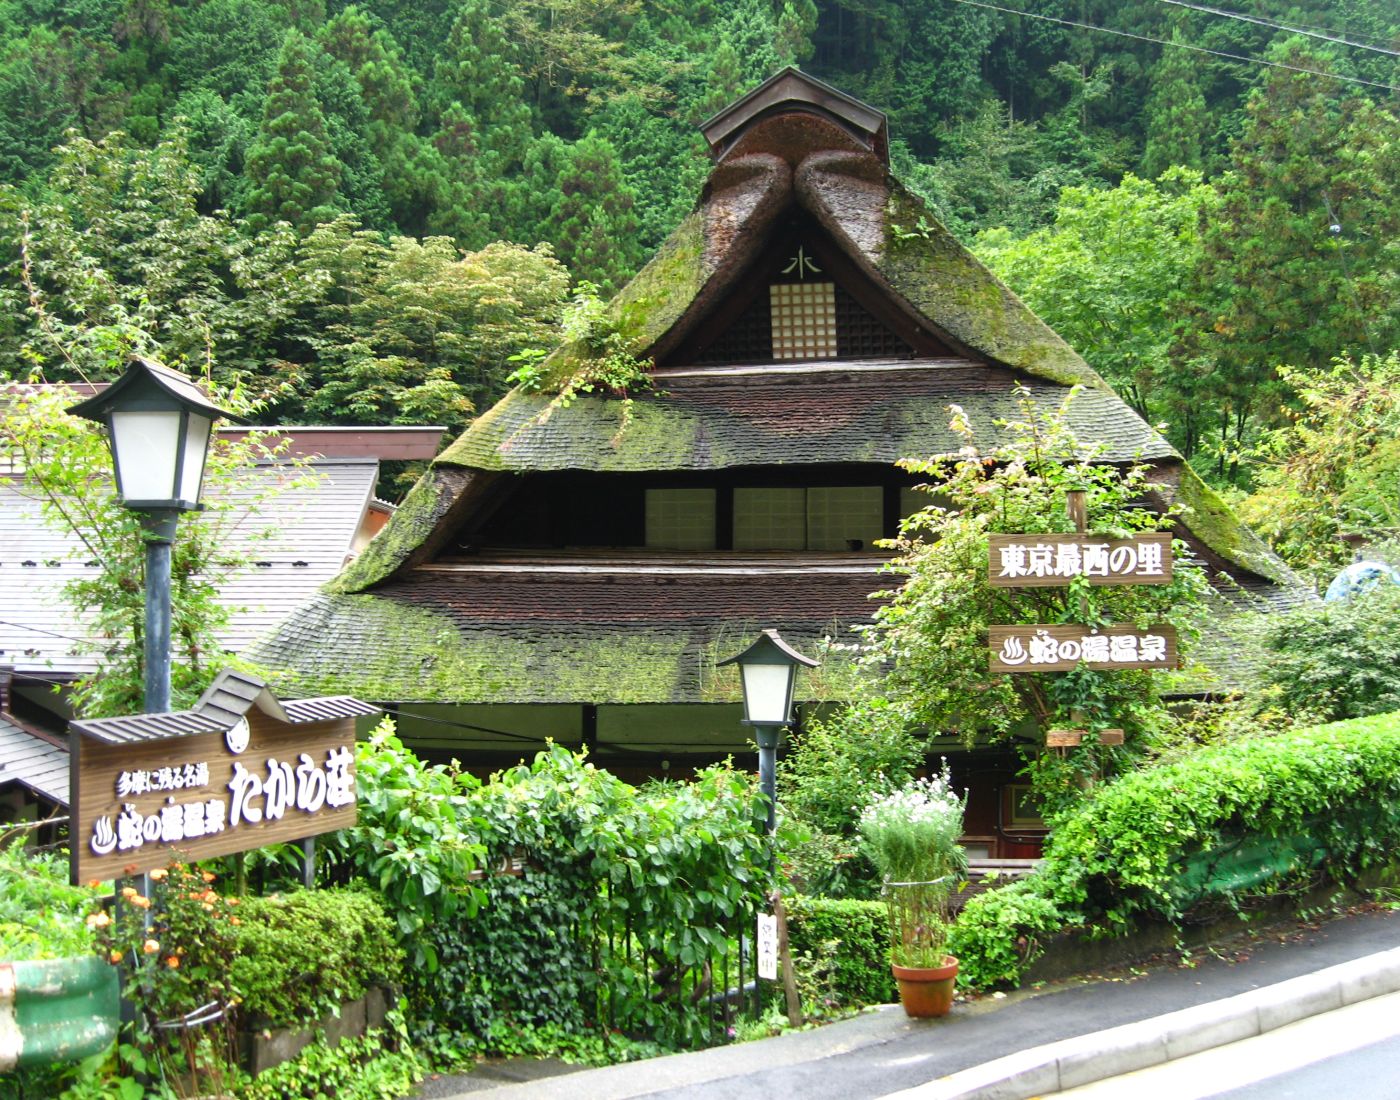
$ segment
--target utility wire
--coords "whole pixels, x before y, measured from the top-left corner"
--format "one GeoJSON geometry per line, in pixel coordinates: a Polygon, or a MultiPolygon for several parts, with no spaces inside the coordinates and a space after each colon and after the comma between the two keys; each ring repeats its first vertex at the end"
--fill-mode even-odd
{"type": "Polygon", "coordinates": [[[1393,92],[1400,91],[1400,86],[1297,66],[1208,48],[1062,18],[1025,11],[979,0],[952,0],[956,3],[1113,35],[1164,46],[1174,47],[1244,63],[1281,69],[1351,83],[1374,87],[1393,92]]]}
{"type": "Polygon", "coordinates": [[[1247,14],[1181,0],[1159,0],[1160,3],[1245,22],[1308,37],[1400,58],[1400,51],[1354,40],[1349,37],[1337,37],[1312,29],[1283,23],[1247,14]]]}

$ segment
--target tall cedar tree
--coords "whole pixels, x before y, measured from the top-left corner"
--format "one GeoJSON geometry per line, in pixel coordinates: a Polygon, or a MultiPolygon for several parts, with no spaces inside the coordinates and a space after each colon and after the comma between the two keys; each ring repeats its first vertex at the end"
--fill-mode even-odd
{"type": "MultiPolygon", "coordinates": [[[[1205,254],[1191,299],[1200,304],[1177,351],[1191,383],[1214,395],[1219,414],[1217,474],[1231,477],[1258,421],[1274,422],[1287,391],[1275,374],[1278,364],[1322,372],[1337,354],[1390,348],[1400,339],[1400,289],[1395,276],[1394,242],[1400,235],[1400,116],[1363,98],[1339,96],[1336,89],[1310,76],[1279,70],[1251,100],[1246,128],[1234,147],[1231,168],[1219,185],[1223,203],[1216,217],[1201,220],[1205,254]]],[[[1290,64],[1318,66],[1318,58],[1292,54],[1290,64]]]]}
{"type": "Polygon", "coordinates": [[[312,44],[296,29],[287,32],[263,112],[263,121],[248,153],[246,172],[249,184],[246,204],[254,224],[283,220],[303,230],[333,217],[345,167],[334,156],[324,117],[314,91],[316,74],[312,44]]]}

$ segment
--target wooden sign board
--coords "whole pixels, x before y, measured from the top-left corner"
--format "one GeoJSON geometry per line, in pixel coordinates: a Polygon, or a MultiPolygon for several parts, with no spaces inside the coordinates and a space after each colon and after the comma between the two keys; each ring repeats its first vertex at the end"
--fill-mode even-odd
{"type": "Polygon", "coordinates": [[[1029,587],[1062,586],[1080,576],[1095,585],[1166,584],[1172,580],[1172,538],[1169,532],[1157,532],[1122,540],[1104,539],[1075,534],[992,535],[989,539],[989,583],[996,587],[1029,587]]]}
{"type": "Polygon", "coordinates": [[[1121,729],[1106,729],[1098,731],[1096,735],[1084,730],[1058,729],[1051,729],[1047,731],[1046,747],[1073,747],[1081,745],[1087,738],[1102,745],[1123,745],[1125,738],[1125,731],[1121,729]]]}
{"type": "Polygon", "coordinates": [[[988,632],[990,668],[993,673],[1018,673],[1068,671],[1081,665],[1094,670],[1132,669],[1173,669],[1178,665],[1176,628],[1162,624],[1144,631],[1132,626],[1116,626],[1095,630],[1076,625],[991,626],[988,632]]]}
{"type": "Polygon", "coordinates": [[[72,738],[71,873],[74,882],[102,881],[163,867],[177,860],[198,860],[303,838],[354,825],[357,813],[354,771],[355,739],[353,718],[286,724],[254,708],[230,730],[112,745],[75,733],[72,738]]]}

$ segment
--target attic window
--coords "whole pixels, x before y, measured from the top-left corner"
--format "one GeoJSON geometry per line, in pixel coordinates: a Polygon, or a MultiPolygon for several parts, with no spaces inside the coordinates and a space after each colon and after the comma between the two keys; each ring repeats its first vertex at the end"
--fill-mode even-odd
{"type": "Polygon", "coordinates": [[[837,358],[838,354],[835,295],[835,285],[830,282],[773,283],[769,288],[772,325],[772,356],[775,361],[837,358]]]}

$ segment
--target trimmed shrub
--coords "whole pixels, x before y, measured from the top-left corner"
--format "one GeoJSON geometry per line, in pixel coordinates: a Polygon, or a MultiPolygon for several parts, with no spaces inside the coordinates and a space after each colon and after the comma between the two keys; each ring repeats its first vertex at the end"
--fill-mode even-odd
{"type": "Polygon", "coordinates": [[[1343,883],[1367,868],[1390,862],[1400,838],[1400,713],[1304,729],[1278,736],[1207,747],[1171,763],[1130,774],[1098,789],[1079,809],[1056,821],[1042,865],[1024,881],[971,899],[954,926],[950,949],[963,961],[959,980],[971,987],[1015,983],[1057,926],[1083,926],[1091,936],[1122,936],[1149,922],[1179,923],[1211,905],[1239,909],[1246,900],[1288,891],[1302,878],[1322,874],[1343,883]],[[1258,858],[1244,859],[1252,846],[1258,858]]]}
{"type": "Polygon", "coordinates": [[[829,1002],[814,1006],[819,1009],[890,1003],[897,997],[889,962],[888,913],[884,902],[852,899],[836,899],[796,896],[786,898],[789,946],[807,998],[829,1002]]]}
{"type": "Polygon", "coordinates": [[[325,889],[242,900],[238,913],[237,955],[231,967],[232,986],[240,992],[242,1014],[259,1026],[278,1027],[299,1026],[315,1022],[345,1002],[357,999],[373,984],[398,984],[402,981],[404,954],[397,941],[395,927],[380,901],[362,889],[325,889]]]}

